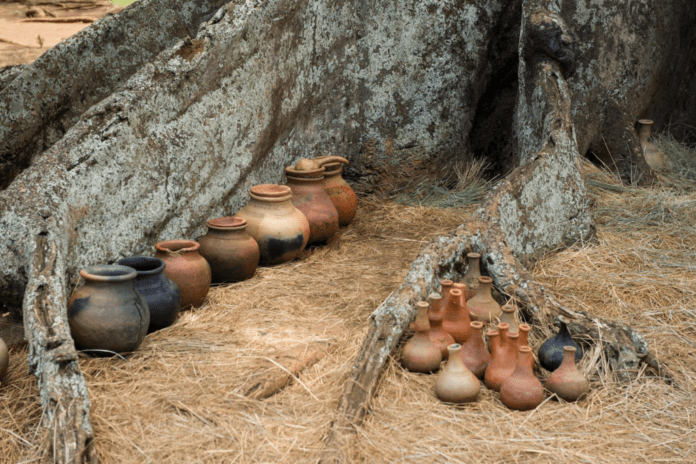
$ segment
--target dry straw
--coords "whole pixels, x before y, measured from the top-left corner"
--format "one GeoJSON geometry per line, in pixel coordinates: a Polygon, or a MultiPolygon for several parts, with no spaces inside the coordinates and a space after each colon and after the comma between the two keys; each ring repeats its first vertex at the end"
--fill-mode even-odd
{"type": "MultiPolygon", "coordinates": [[[[321,455],[324,436],[365,333],[369,314],[400,284],[417,252],[435,236],[449,232],[466,219],[474,207],[443,208],[401,205],[393,201],[360,198],[360,210],[355,222],[328,246],[307,251],[299,260],[259,270],[252,280],[213,289],[204,307],[184,313],[174,326],[148,336],[140,350],[126,359],[81,359],[90,390],[97,453],[104,463],[217,462],[315,462],[321,455]],[[247,391],[261,381],[283,373],[292,380],[286,388],[264,400],[248,398],[247,391]],[[295,373],[282,355],[311,353],[321,360],[295,373]]],[[[357,431],[356,440],[335,453],[349,462],[552,462],[575,463],[694,462],[696,402],[693,397],[696,337],[695,194],[688,179],[676,172],[668,174],[674,181],[649,189],[623,187],[611,175],[587,165],[586,176],[594,203],[597,239],[545,257],[533,270],[534,277],[549,286],[566,305],[629,323],[646,335],[651,350],[677,374],[680,383],[671,386],[645,372],[629,383],[618,383],[604,369],[600,350],[588,352],[580,365],[592,373],[590,396],[574,405],[550,398],[533,412],[511,412],[500,403],[498,394],[483,388],[477,403],[460,406],[442,404],[433,395],[434,376],[405,372],[398,363],[390,361],[365,422],[357,431]]],[[[45,443],[38,426],[41,416],[34,379],[26,371],[26,350],[13,350],[10,377],[0,391],[0,452],[3,462],[24,462],[37,458],[45,443]]],[[[529,339],[535,349],[551,330],[535,328],[529,339]]]]}

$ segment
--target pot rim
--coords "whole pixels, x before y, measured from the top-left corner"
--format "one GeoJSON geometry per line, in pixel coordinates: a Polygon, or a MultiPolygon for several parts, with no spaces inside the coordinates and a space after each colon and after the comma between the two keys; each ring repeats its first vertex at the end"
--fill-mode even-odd
{"type": "Polygon", "coordinates": [[[324,176],[327,177],[332,176],[339,175],[342,173],[343,169],[343,164],[339,162],[334,162],[336,163],[329,163],[325,165],[324,164],[325,171],[324,176]]]}
{"type": "Polygon", "coordinates": [[[292,176],[293,178],[308,179],[314,179],[319,180],[324,178],[325,169],[323,166],[318,169],[310,170],[298,170],[293,166],[289,166],[285,168],[285,172],[286,176],[292,176]]]}
{"type": "Polygon", "coordinates": [[[162,241],[155,244],[155,248],[159,251],[166,253],[172,253],[179,254],[185,252],[191,252],[196,251],[200,248],[200,244],[196,241],[180,239],[176,239],[174,240],[162,241]]]}
{"type": "Polygon", "coordinates": [[[257,184],[259,185],[252,186],[249,191],[249,195],[252,199],[265,202],[279,202],[288,200],[292,198],[292,192],[289,186],[274,184],[257,184]]]}
{"type": "Polygon", "coordinates": [[[138,276],[154,275],[160,273],[165,269],[166,265],[161,259],[147,256],[133,256],[127,257],[118,260],[116,264],[123,266],[131,267],[136,270],[138,276]],[[148,266],[148,269],[139,269],[140,266],[148,266]]]}
{"type": "Polygon", "coordinates": [[[137,271],[132,267],[115,264],[102,264],[96,265],[88,266],[80,270],[80,274],[86,281],[99,282],[123,282],[135,279],[137,275],[137,271]]]}
{"type": "Polygon", "coordinates": [[[642,125],[650,125],[654,124],[654,121],[649,119],[642,119],[638,120],[638,123],[642,125]]]}
{"type": "Polygon", "coordinates": [[[218,230],[228,231],[229,230],[243,230],[248,226],[247,220],[241,217],[237,216],[229,216],[216,218],[211,219],[206,222],[207,227],[211,229],[218,230]]]}

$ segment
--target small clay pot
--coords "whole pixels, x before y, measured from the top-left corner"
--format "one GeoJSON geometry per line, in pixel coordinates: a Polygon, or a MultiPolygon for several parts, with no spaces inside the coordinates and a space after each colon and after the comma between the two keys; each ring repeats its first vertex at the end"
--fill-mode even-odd
{"type": "Polygon", "coordinates": [[[212,283],[239,282],[253,277],[259,262],[260,254],[259,247],[255,240],[246,232],[247,221],[240,217],[235,216],[211,219],[207,222],[208,232],[197,240],[201,246],[199,252],[208,262],[211,268],[212,283]]]}
{"type": "Polygon", "coordinates": [[[515,338],[518,334],[511,334],[508,337],[508,325],[504,323],[499,323],[497,331],[488,331],[491,350],[491,357],[486,370],[484,379],[486,385],[489,389],[499,391],[503,381],[513,372],[517,364],[518,347],[515,338]]]}
{"type": "Polygon", "coordinates": [[[665,168],[665,165],[662,154],[650,140],[651,136],[651,128],[653,124],[653,120],[642,119],[638,121],[639,126],[638,131],[638,135],[643,156],[648,165],[655,170],[660,170],[665,168]]]}
{"type": "Polygon", "coordinates": [[[2,381],[6,374],[8,370],[9,362],[9,351],[7,346],[5,342],[0,337],[0,381],[2,381]]]}
{"type": "Polygon", "coordinates": [[[199,253],[200,243],[189,240],[171,240],[157,243],[155,257],[165,262],[164,274],[177,284],[181,292],[182,298],[182,309],[201,306],[210,288],[211,282],[211,270],[209,264],[199,253]]]}
{"type": "Polygon", "coordinates": [[[501,307],[495,300],[492,295],[492,278],[485,276],[478,277],[479,284],[479,288],[475,296],[467,302],[467,306],[471,315],[472,320],[478,320],[486,323],[490,323],[500,316],[501,312],[501,307]]]}
{"type": "Polygon", "coordinates": [[[453,344],[448,348],[449,352],[449,358],[447,363],[443,369],[437,376],[435,384],[435,392],[438,398],[442,401],[450,403],[463,403],[476,401],[480,390],[480,382],[476,377],[465,365],[462,360],[461,353],[461,345],[457,344],[453,344]]]}
{"type": "Polygon", "coordinates": [[[178,285],[164,275],[165,263],[157,258],[141,256],[135,256],[118,260],[116,264],[130,267],[136,270],[137,275],[133,282],[133,286],[146,300],[150,314],[149,333],[165,328],[173,324],[178,316],[181,309],[181,301],[182,297],[178,285]]]}
{"type": "Polygon", "coordinates": [[[483,323],[479,321],[470,321],[471,334],[467,341],[463,344],[461,352],[462,360],[469,370],[480,379],[484,379],[486,369],[490,359],[490,354],[485,344],[483,337],[483,323]]]}
{"type": "Polygon", "coordinates": [[[554,336],[546,340],[539,348],[538,352],[539,362],[542,367],[549,371],[555,371],[561,364],[564,357],[564,346],[571,346],[576,348],[575,357],[576,362],[581,360],[583,354],[582,350],[576,342],[572,340],[565,321],[559,319],[560,328],[558,333],[554,336]]]}
{"type": "Polygon", "coordinates": [[[261,264],[277,264],[289,261],[299,256],[305,248],[308,242],[310,233],[310,226],[304,214],[293,205],[291,187],[272,184],[262,184],[251,187],[249,194],[250,198],[246,205],[234,215],[247,220],[247,227],[246,232],[255,239],[259,247],[261,264]]]}
{"type": "Polygon", "coordinates": [[[512,374],[505,379],[500,388],[501,401],[509,408],[524,411],[534,409],[544,401],[544,389],[540,381],[534,376],[533,369],[534,363],[531,348],[527,346],[519,347],[518,363],[512,374]]]}
{"type": "Polygon", "coordinates": [[[322,186],[337,210],[339,221],[339,226],[344,227],[351,223],[356,214],[358,205],[357,197],[354,191],[341,175],[343,168],[341,163],[331,163],[325,165],[324,178],[322,182],[322,186]]]}
{"type": "Polygon", "coordinates": [[[501,307],[501,313],[499,317],[499,321],[505,323],[509,325],[508,333],[518,333],[518,328],[517,313],[518,309],[516,305],[508,304],[501,307]]]}
{"type": "Polygon", "coordinates": [[[96,265],[81,269],[80,274],[85,280],[75,291],[69,300],[67,312],[70,329],[77,349],[82,350],[93,350],[97,354],[130,352],[136,350],[146,336],[150,321],[150,312],[145,299],[132,285],[137,273],[134,268],[118,265],[96,265]]]}
{"type": "Polygon", "coordinates": [[[428,315],[430,327],[429,334],[430,339],[440,350],[443,359],[447,359],[449,353],[448,350],[449,345],[454,344],[455,342],[452,336],[443,329],[442,326],[444,315],[444,309],[441,304],[442,297],[438,294],[432,294],[429,296],[430,302],[430,307],[428,315]]]}
{"type": "Polygon", "coordinates": [[[417,314],[415,322],[416,333],[405,345],[402,350],[401,357],[401,363],[403,367],[412,372],[429,373],[439,369],[442,358],[440,350],[431,340],[429,336],[429,332],[430,326],[427,313],[429,306],[428,302],[421,301],[417,303],[417,314]]]}
{"type": "Polygon", "coordinates": [[[478,276],[480,278],[480,261],[481,255],[478,253],[467,253],[467,265],[468,263],[467,271],[462,281],[467,286],[467,290],[465,297],[467,301],[471,300],[477,293],[479,286],[478,276]]]}
{"type": "Polygon", "coordinates": [[[324,175],[324,167],[310,171],[299,171],[292,167],[287,167],[285,171],[287,180],[286,184],[292,191],[292,204],[305,215],[309,223],[310,229],[309,243],[323,243],[333,237],[339,228],[339,222],[338,213],[336,208],[322,186],[324,175]]]}
{"type": "Polygon", "coordinates": [[[450,297],[443,316],[442,328],[454,338],[455,342],[462,344],[468,339],[471,333],[470,319],[463,293],[459,288],[452,288],[450,291],[450,297]]]}
{"type": "Polygon", "coordinates": [[[578,400],[589,391],[589,382],[585,377],[577,368],[575,360],[575,356],[576,348],[572,346],[564,346],[564,357],[561,366],[553,372],[553,373],[547,380],[545,385],[547,389],[566,401],[572,402],[578,400]]]}

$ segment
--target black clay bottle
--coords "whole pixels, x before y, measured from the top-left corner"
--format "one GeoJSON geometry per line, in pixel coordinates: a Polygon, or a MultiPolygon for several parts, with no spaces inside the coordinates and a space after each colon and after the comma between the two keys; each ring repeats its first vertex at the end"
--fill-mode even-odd
{"type": "Polygon", "coordinates": [[[576,362],[582,358],[582,350],[578,344],[572,340],[565,321],[559,318],[560,328],[559,333],[545,341],[540,347],[538,351],[539,364],[545,369],[549,371],[554,371],[561,365],[564,355],[564,346],[571,346],[576,348],[575,357],[576,362]]]}

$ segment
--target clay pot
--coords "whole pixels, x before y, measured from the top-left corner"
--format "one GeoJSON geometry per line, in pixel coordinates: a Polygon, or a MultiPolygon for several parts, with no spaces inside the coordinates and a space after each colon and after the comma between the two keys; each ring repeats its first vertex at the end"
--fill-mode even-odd
{"type": "Polygon", "coordinates": [[[653,169],[657,170],[664,169],[665,165],[662,154],[650,140],[651,136],[651,128],[653,124],[653,120],[642,119],[637,122],[639,123],[638,134],[639,139],[643,156],[648,165],[653,169]]]}
{"type": "Polygon", "coordinates": [[[464,297],[463,292],[459,289],[453,287],[450,291],[450,297],[444,312],[442,323],[442,328],[454,338],[455,342],[462,344],[470,337],[471,331],[470,325],[471,321],[464,297]]]}
{"type": "Polygon", "coordinates": [[[561,364],[547,380],[545,385],[548,390],[554,393],[559,397],[570,402],[576,401],[589,391],[589,382],[585,377],[577,368],[575,358],[576,348],[572,346],[566,346],[564,349],[564,356],[561,364]]]}
{"type": "Polygon", "coordinates": [[[448,279],[444,279],[440,281],[441,287],[441,291],[442,299],[440,303],[441,305],[441,310],[444,314],[451,298],[450,290],[453,289],[454,282],[448,279]]]}
{"type": "Polygon", "coordinates": [[[67,312],[70,329],[77,349],[82,350],[94,350],[98,355],[107,352],[130,352],[136,350],[146,335],[150,321],[150,313],[145,298],[134,289],[133,282],[138,273],[132,268],[118,265],[97,265],[84,268],[79,273],[86,281],[76,289],[69,300],[67,312]]]}
{"type": "MultiPolygon", "coordinates": [[[[484,378],[486,385],[489,389],[499,391],[502,383],[514,370],[517,364],[517,360],[518,348],[516,343],[516,339],[512,339],[507,335],[508,325],[504,323],[499,323],[497,331],[489,331],[488,333],[491,351],[491,357],[486,370],[484,378]]],[[[514,337],[518,334],[510,334],[514,337]]]]}
{"type": "Polygon", "coordinates": [[[253,277],[259,262],[260,253],[258,244],[250,235],[246,233],[247,221],[241,217],[233,216],[207,220],[208,232],[197,240],[201,246],[199,252],[208,262],[211,268],[212,283],[239,282],[253,277]]]}
{"type": "Polygon", "coordinates": [[[322,186],[323,180],[324,168],[308,171],[299,171],[292,167],[287,167],[285,171],[287,180],[286,184],[292,191],[292,204],[305,215],[309,223],[310,229],[309,244],[325,242],[335,235],[339,228],[338,212],[336,208],[322,186]]]}
{"type": "Polygon", "coordinates": [[[540,381],[534,376],[533,369],[534,362],[532,354],[531,348],[527,346],[519,347],[519,357],[517,365],[512,374],[505,379],[500,388],[500,392],[501,400],[508,408],[525,411],[530,410],[535,408],[544,401],[544,389],[540,381]]]}
{"type": "Polygon", "coordinates": [[[235,216],[245,219],[247,223],[246,232],[256,240],[260,251],[260,264],[277,264],[289,261],[297,257],[301,254],[308,242],[310,233],[310,226],[305,215],[292,204],[292,192],[290,187],[273,184],[262,184],[251,187],[249,194],[250,199],[247,205],[238,211],[235,216]]]}
{"type": "Polygon", "coordinates": [[[331,163],[325,165],[324,178],[322,182],[322,186],[337,210],[339,221],[339,226],[343,227],[348,225],[354,218],[356,214],[358,205],[357,197],[354,191],[341,175],[343,169],[341,163],[331,163]]]}
{"type": "Polygon", "coordinates": [[[478,277],[479,288],[475,296],[467,302],[467,306],[471,315],[472,320],[478,320],[488,324],[496,319],[502,313],[500,305],[492,298],[492,278],[485,276],[478,277]]]}
{"type": "Polygon", "coordinates": [[[509,327],[508,333],[518,333],[518,324],[516,315],[518,310],[517,306],[509,304],[501,306],[501,314],[498,321],[506,323],[510,326],[509,327]]]}
{"type": "Polygon", "coordinates": [[[479,321],[470,321],[471,334],[467,341],[462,345],[461,356],[464,363],[469,370],[480,379],[484,378],[486,368],[490,360],[490,354],[487,349],[483,337],[483,323],[479,321]]]}
{"type": "Polygon", "coordinates": [[[9,362],[9,351],[7,346],[5,342],[0,337],[0,381],[2,381],[6,374],[8,370],[9,362]]]}
{"type": "Polygon", "coordinates": [[[133,286],[146,300],[150,314],[150,321],[148,329],[148,333],[167,327],[174,323],[180,312],[182,296],[177,284],[164,275],[165,263],[157,258],[141,256],[137,256],[120,259],[117,264],[130,267],[136,270],[137,275],[133,282],[133,286]]]}
{"type": "Polygon", "coordinates": [[[572,340],[565,321],[559,319],[560,330],[555,336],[548,339],[541,345],[538,351],[539,362],[542,367],[549,371],[555,371],[561,364],[564,357],[564,346],[571,346],[576,348],[575,356],[575,360],[578,361],[582,358],[582,350],[577,343],[572,340]]]}
{"type": "Polygon", "coordinates": [[[467,292],[465,295],[467,301],[474,297],[478,290],[479,286],[478,276],[480,278],[480,261],[481,255],[478,253],[467,253],[467,271],[462,281],[467,287],[467,292]]]}
{"type": "Polygon", "coordinates": [[[428,315],[430,327],[429,336],[431,340],[440,350],[443,359],[447,359],[448,355],[448,346],[455,343],[453,337],[443,329],[442,325],[444,316],[444,309],[441,304],[442,297],[438,294],[432,294],[429,296],[430,302],[430,309],[428,315]]]}
{"type": "Polygon", "coordinates": [[[200,244],[194,241],[186,240],[171,240],[157,243],[155,257],[165,262],[164,275],[176,283],[180,290],[182,297],[181,305],[183,310],[190,306],[197,307],[202,305],[211,285],[211,272],[209,264],[199,253],[200,244]]]}
{"type": "Polygon", "coordinates": [[[427,302],[422,301],[417,303],[417,314],[415,322],[416,333],[405,345],[402,350],[401,357],[401,363],[403,367],[412,372],[428,373],[439,369],[442,358],[441,350],[430,340],[429,333],[430,326],[427,313],[429,305],[427,302]]]}
{"type": "Polygon", "coordinates": [[[448,347],[449,353],[449,358],[447,363],[443,369],[437,376],[435,384],[435,393],[440,400],[451,403],[463,403],[475,401],[480,390],[480,382],[472,372],[467,368],[462,360],[461,353],[461,345],[457,344],[453,344],[448,347]]]}
{"type": "Polygon", "coordinates": [[[529,324],[523,323],[518,326],[518,331],[519,335],[518,342],[518,346],[529,346],[528,335],[529,337],[529,332],[531,331],[531,327],[529,324]]]}

